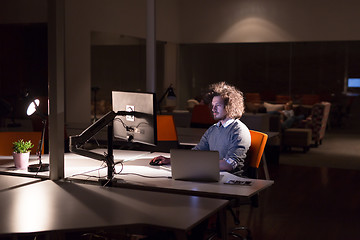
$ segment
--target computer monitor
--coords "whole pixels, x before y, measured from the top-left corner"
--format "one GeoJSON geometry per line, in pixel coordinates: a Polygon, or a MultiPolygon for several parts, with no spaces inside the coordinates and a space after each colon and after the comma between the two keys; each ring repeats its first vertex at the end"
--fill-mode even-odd
{"type": "Polygon", "coordinates": [[[350,89],[360,89],[360,78],[348,78],[347,84],[347,88],[350,89]]]}
{"type": "Polygon", "coordinates": [[[120,91],[112,91],[112,105],[114,113],[123,112],[133,112],[136,114],[122,115],[117,115],[114,120],[113,125],[114,138],[117,138],[125,140],[129,142],[136,142],[149,145],[156,145],[157,143],[156,104],[156,98],[155,93],[136,92],[120,91]]]}

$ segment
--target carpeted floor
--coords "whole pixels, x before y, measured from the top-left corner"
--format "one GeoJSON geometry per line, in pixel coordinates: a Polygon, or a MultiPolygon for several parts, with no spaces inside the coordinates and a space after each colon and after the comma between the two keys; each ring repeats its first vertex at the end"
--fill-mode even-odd
{"type": "Polygon", "coordinates": [[[353,169],[360,170],[360,110],[359,112],[360,107],[359,98],[354,104],[356,104],[352,110],[352,114],[345,118],[342,125],[339,127],[329,127],[327,130],[321,145],[310,149],[310,151],[306,153],[302,153],[302,149],[295,149],[291,152],[283,152],[280,154],[279,161],[280,164],[305,166],[324,167],[347,169],[353,169]]]}
{"type": "Polygon", "coordinates": [[[347,134],[336,132],[332,132],[327,132],[322,144],[315,148],[311,148],[308,153],[303,153],[301,149],[294,149],[290,152],[281,152],[279,160],[280,164],[297,165],[303,166],[326,167],[334,168],[351,169],[355,169],[360,170],[360,134],[347,134]]]}

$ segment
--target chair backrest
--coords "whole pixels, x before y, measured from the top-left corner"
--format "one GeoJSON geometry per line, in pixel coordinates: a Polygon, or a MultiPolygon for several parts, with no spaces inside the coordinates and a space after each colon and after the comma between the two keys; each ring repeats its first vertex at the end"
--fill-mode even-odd
{"type": "Polygon", "coordinates": [[[291,100],[291,97],[288,95],[276,95],[275,99],[276,98],[275,102],[276,100],[276,103],[280,103],[283,104],[291,100]]]}
{"type": "Polygon", "coordinates": [[[320,102],[320,95],[314,94],[305,94],[303,95],[302,95],[300,100],[302,105],[313,105],[319,102],[320,102]]]}
{"type": "Polygon", "coordinates": [[[178,148],[179,145],[177,133],[175,125],[173,116],[171,115],[158,115],[157,118],[157,137],[158,141],[156,146],[151,146],[147,148],[143,146],[143,150],[147,150],[161,152],[170,152],[170,149],[177,148],[178,148]]]}
{"type": "Polygon", "coordinates": [[[197,104],[199,105],[195,105],[192,111],[191,122],[191,127],[207,128],[216,123],[212,116],[211,111],[208,105],[202,104],[197,104]]]}
{"type": "Polygon", "coordinates": [[[258,168],[261,161],[262,157],[265,147],[268,137],[267,134],[252,130],[250,130],[251,138],[251,145],[248,151],[248,156],[249,166],[253,168],[258,168]]]}
{"type": "Polygon", "coordinates": [[[173,116],[171,115],[157,115],[157,135],[158,141],[178,141],[178,138],[175,125],[173,116]]]}
{"type": "Polygon", "coordinates": [[[313,105],[311,117],[312,137],[316,144],[317,143],[322,140],[325,134],[328,118],[331,106],[331,103],[327,102],[323,102],[313,105]]]}
{"type": "Polygon", "coordinates": [[[245,93],[244,96],[246,102],[259,103],[261,103],[262,102],[260,93],[245,93]]]}
{"type": "MultiPolygon", "coordinates": [[[[18,141],[16,140],[22,139],[25,141],[29,141],[29,140],[33,143],[34,147],[31,150],[31,154],[36,154],[36,151],[41,138],[41,132],[0,132],[0,155],[6,155],[4,156],[12,155],[13,149],[13,142],[18,141]]],[[[44,146],[42,149],[42,155],[44,152],[44,146]]]]}

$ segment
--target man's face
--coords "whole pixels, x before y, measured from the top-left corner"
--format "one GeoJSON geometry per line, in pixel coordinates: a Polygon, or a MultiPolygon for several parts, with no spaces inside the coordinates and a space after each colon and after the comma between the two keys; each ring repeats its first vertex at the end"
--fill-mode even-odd
{"type": "Polygon", "coordinates": [[[216,121],[223,120],[227,117],[227,112],[225,109],[224,101],[221,96],[214,96],[212,100],[212,109],[213,117],[216,121]]]}

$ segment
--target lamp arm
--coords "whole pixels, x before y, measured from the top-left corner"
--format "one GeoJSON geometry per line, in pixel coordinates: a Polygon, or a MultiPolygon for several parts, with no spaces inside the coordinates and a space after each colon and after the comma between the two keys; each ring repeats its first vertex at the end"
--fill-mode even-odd
{"type": "Polygon", "coordinates": [[[171,85],[170,85],[162,96],[158,102],[159,107],[161,103],[170,90],[171,85]]]}
{"type": "Polygon", "coordinates": [[[43,124],[42,134],[41,137],[37,151],[37,153],[39,160],[39,164],[41,165],[42,163],[41,158],[43,146],[45,133],[46,129],[47,122],[46,118],[43,118],[42,122],[43,124]]]}

